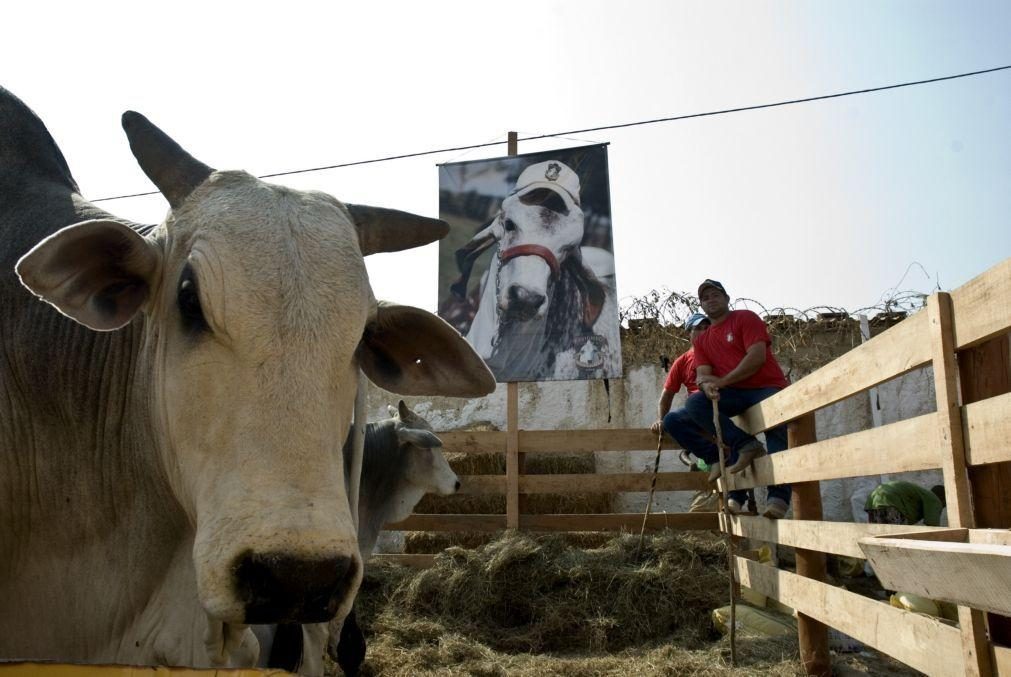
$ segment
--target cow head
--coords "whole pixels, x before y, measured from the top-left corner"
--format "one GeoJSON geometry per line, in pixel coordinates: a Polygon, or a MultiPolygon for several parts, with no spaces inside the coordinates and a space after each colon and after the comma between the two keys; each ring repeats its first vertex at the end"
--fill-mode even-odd
{"type": "Polygon", "coordinates": [[[569,256],[578,256],[584,229],[584,216],[580,206],[578,176],[562,162],[550,161],[532,165],[523,171],[517,181],[516,188],[502,203],[501,212],[491,227],[499,241],[496,289],[496,302],[506,321],[524,321],[545,315],[550,285],[560,277],[562,265],[569,256]]]}
{"type": "Polygon", "coordinates": [[[446,234],[445,223],[390,210],[346,205],[327,195],[270,185],[240,171],[216,171],[193,158],[143,116],[127,112],[122,121],[139,164],[172,206],[164,223],[145,236],[116,221],[98,220],[69,226],[42,241],[19,261],[16,272],[30,290],[76,321],[97,331],[117,330],[143,315],[132,386],[147,413],[157,446],[154,465],[195,528],[193,555],[199,598],[209,616],[224,623],[316,622],[347,614],[363,570],[343,482],[342,444],[349,430],[359,367],[380,386],[404,394],[479,396],[494,390],[494,378],[458,333],[434,315],[415,308],[375,303],[362,256],[426,244],[446,234]]]}
{"type": "Polygon", "coordinates": [[[401,399],[397,408],[388,407],[389,415],[394,418],[394,429],[399,444],[408,451],[405,460],[406,468],[403,474],[407,480],[425,491],[449,496],[459,490],[460,486],[459,478],[450,466],[441,450],[442,442],[434,433],[430,424],[423,418],[408,408],[401,399]]]}

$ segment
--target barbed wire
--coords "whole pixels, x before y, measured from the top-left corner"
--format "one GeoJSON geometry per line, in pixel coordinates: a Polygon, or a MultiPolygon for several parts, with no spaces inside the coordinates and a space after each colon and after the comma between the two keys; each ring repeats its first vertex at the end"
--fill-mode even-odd
{"type": "MultiPolygon", "coordinates": [[[[924,307],[928,294],[914,290],[888,291],[878,303],[853,310],[827,305],[814,306],[806,309],[783,306],[769,306],[756,299],[741,297],[731,302],[731,308],[752,310],[765,319],[773,342],[773,350],[788,376],[797,377],[810,372],[860,344],[862,339],[858,315],[867,316],[872,335],[891,326],[924,307]]],[[[690,347],[688,332],[683,328],[685,320],[700,307],[698,299],[694,294],[661,288],[637,297],[624,298],[620,305],[620,319],[623,326],[622,354],[626,364],[659,363],[665,367],[675,357],[690,347]]]]}

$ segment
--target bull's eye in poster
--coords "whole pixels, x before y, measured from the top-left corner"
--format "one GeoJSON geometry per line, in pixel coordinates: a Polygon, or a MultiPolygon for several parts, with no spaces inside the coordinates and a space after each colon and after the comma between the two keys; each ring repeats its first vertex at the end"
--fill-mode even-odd
{"type": "Polygon", "coordinates": [[[440,165],[440,217],[452,226],[449,235],[440,242],[439,314],[465,336],[490,367],[499,382],[614,378],[622,374],[606,148],[605,144],[539,153],[440,165]]]}

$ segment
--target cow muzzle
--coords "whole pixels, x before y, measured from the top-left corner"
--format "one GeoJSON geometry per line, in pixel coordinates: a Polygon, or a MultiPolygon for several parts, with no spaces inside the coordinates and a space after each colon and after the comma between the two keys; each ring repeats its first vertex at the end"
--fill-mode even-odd
{"type": "Polygon", "coordinates": [[[236,559],[233,567],[236,592],[245,609],[245,624],[281,623],[320,623],[332,619],[356,587],[361,567],[358,558],[351,556],[341,556],[322,558],[304,558],[285,553],[255,553],[248,550],[236,559]]]}

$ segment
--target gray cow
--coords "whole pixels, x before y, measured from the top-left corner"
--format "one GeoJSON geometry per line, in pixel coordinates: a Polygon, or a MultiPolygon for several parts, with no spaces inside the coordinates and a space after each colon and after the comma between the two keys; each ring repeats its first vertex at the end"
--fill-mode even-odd
{"type": "Polygon", "coordinates": [[[341,444],[350,428],[359,369],[380,386],[403,394],[484,395],[495,388],[490,372],[457,332],[427,311],[375,302],[362,257],[425,244],[446,234],[445,223],[389,210],[346,205],[327,195],[270,185],[240,171],[217,171],[196,160],[142,115],[127,112],[122,121],[135,157],[171,205],[164,223],[145,229],[116,218],[84,200],[57,146],[40,120],[13,95],[0,88],[0,475],[0,657],[105,663],[252,666],[259,650],[248,623],[319,623],[347,615],[362,576],[361,558],[346,494],[341,444]]]}
{"type": "MultiPolygon", "coordinates": [[[[425,494],[451,495],[460,489],[460,481],[441,452],[442,442],[434,433],[430,424],[400,401],[397,408],[389,407],[390,418],[366,425],[359,505],[358,539],[362,561],[368,562],[384,525],[401,521],[407,518],[425,494]]],[[[330,625],[282,626],[256,626],[254,630],[264,651],[259,663],[261,667],[281,668],[310,676],[323,675],[322,657],[325,646],[347,675],[356,675],[365,654],[365,641],[352,610],[343,623],[334,620],[330,625]]],[[[350,477],[350,461],[345,453],[346,477],[350,477]]]]}

